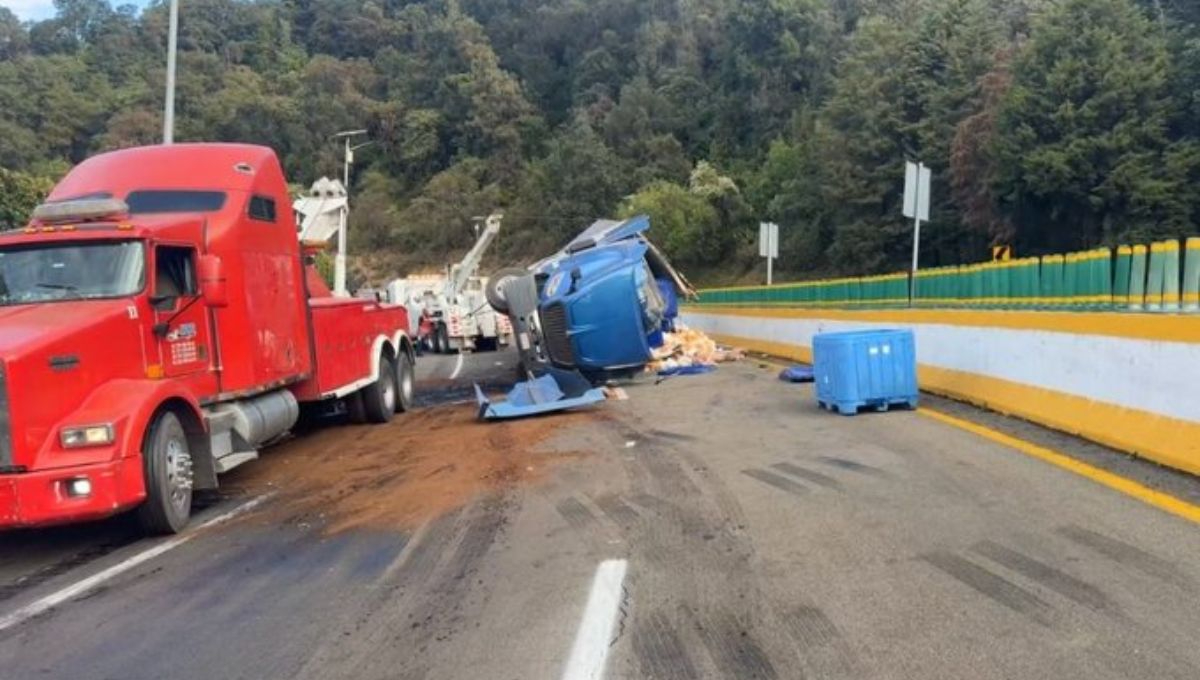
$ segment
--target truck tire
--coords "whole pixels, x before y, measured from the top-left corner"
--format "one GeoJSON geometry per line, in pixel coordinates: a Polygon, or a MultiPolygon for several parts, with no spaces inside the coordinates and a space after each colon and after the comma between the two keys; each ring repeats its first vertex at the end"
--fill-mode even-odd
{"type": "Polygon", "coordinates": [[[136,512],[138,523],[149,534],[171,534],[180,532],[187,524],[191,513],[193,464],[186,434],[178,417],[170,411],[165,411],[156,417],[148,429],[142,447],[144,479],[147,495],[145,500],[136,512]]]}
{"type": "Polygon", "coordinates": [[[400,357],[395,361],[396,373],[397,395],[395,402],[395,412],[400,413],[412,410],[414,401],[415,389],[415,371],[414,362],[407,353],[401,352],[400,357]]]}
{"type": "Polygon", "coordinates": [[[523,268],[513,267],[502,269],[491,276],[485,288],[485,296],[490,306],[499,313],[507,314],[510,309],[503,291],[503,286],[507,284],[510,280],[528,275],[529,271],[523,268]]]}
{"type": "Polygon", "coordinates": [[[455,353],[451,345],[448,329],[444,324],[439,324],[436,331],[438,336],[441,349],[441,353],[450,354],[455,353]]]}
{"type": "Polygon", "coordinates": [[[393,359],[385,355],[381,355],[376,380],[361,391],[366,418],[369,422],[379,424],[389,422],[396,411],[397,399],[397,370],[393,359]]]}
{"type": "Polygon", "coordinates": [[[442,354],[447,350],[442,341],[441,325],[435,325],[429,339],[431,350],[434,354],[442,354]]]}
{"type": "Polygon", "coordinates": [[[345,399],[345,404],[347,416],[351,423],[358,424],[363,424],[367,422],[367,417],[363,398],[364,390],[360,390],[348,395],[345,399]]]}

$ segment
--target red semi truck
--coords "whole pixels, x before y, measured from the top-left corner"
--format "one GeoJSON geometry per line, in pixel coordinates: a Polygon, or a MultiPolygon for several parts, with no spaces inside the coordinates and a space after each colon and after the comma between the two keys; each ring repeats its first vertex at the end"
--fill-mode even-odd
{"type": "Polygon", "coordinates": [[[0,529],[94,519],[133,509],[148,532],[178,532],[188,521],[193,490],[216,489],[219,474],[257,457],[259,449],[287,433],[297,421],[302,408],[348,410],[352,417],[382,423],[412,404],[414,354],[404,307],[333,296],[303,254],[282,168],[272,150],[254,145],[182,144],[124,150],[92,157],[72,170],[55,188],[26,228],[0,234],[0,529]]]}

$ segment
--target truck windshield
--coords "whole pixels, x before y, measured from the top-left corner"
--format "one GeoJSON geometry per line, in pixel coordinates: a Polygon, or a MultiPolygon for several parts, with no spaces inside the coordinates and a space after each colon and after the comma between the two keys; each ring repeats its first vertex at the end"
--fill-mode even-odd
{"type": "Polygon", "coordinates": [[[71,300],[119,297],[133,294],[142,289],[144,281],[144,252],[142,243],[136,241],[106,242],[68,243],[14,246],[0,249],[0,305],[10,305],[71,300]]]}

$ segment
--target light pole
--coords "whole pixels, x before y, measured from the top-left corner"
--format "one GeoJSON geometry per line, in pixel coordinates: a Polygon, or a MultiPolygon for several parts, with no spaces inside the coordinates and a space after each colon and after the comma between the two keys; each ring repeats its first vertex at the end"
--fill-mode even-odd
{"type": "Polygon", "coordinates": [[[174,118],[177,40],[178,26],[178,0],[170,0],[169,15],[168,49],[167,62],[166,85],[163,125],[163,145],[173,144],[174,138],[174,118]]]}
{"type": "Polygon", "coordinates": [[[343,138],[344,144],[343,189],[346,196],[346,206],[341,212],[338,234],[338,241],[337,252],[335,256],[335,295],[344,296],[348,295],[346,288],[346,263],[349,196],[350,168],[353,162],[353,152],[372,143],[368,141],[355,145],[351,144],[352,138],[367,134],[366,129],[340,131],[334,134],[334,138],[343,138]]]}

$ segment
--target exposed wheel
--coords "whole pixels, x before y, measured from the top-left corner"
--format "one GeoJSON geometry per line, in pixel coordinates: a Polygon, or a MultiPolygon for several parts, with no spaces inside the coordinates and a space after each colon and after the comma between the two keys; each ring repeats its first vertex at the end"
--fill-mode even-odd
{"type": "Polygon", "coordinates": [[[190,517],[193,488],[193,463],[185,431],[178,417],[170,411],[160,413],[148,429],[142,446],[144,479],[147,495],[145,501],[136,511],[139,524],[148,534],[168,534],[177,533],[185,527],[190,517]]]}
{"type": "Polygon", "coordinates": [[[399,413],[411,410],[414,402],[415,388],[415,371],[414,362],[407,352],[402,351],[399,357],[395,362],[396,371],[397,397],[395,401],[395,412],[399,413]]]}
{"type": "Polygon", "coordinates": [[[449,354],[454,353],[450,341],[448,329],[444,324],[439,324],[436,331],[439,338],[439,342],[441,347],[441,353],[449,354]]]}
{"type": "Polygon", "coordinates": [[[361,390],[366,419],[373,423],[384,423],[389,422],[395,412],[398,399],[397,394],[397,370],[393,359],[384,354],[380,358],[376,381],[361,390]]]}
{"type": "Polygon", "coordinates": [[[528,275],[529,271],[523,268],[514,267],[502,269],[491,276],[485,288],[485,296],[490,306],[498,312],[505,314],[510,310],[504,293],[503,288],[511,280],[528,275]]]}

